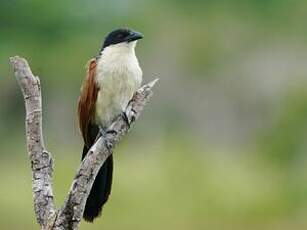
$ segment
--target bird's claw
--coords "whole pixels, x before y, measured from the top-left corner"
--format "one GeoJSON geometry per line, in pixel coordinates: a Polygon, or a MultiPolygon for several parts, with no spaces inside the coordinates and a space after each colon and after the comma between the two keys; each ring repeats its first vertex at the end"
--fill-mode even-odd
{"type": "Polygon", "coordinates": [[[100,127],[99,130],[99,131],[96,137],[95,142],[101,137],[104,139],[106,139],[107,132],[106,131],[104,128],[100,127]]]}
{"type": "Polygon", "coordinates": [[[127,124],[128,128],[130,128],[130,124],[129,120],[125,111],[124,110],[121,114],[122,117],[126,124],[127,124]]]}
{"type": "Polygon", "coordinates": [[[109,134],[115,134],[113,133],[117,131],[113,130],[105,130],[104,128],[100,127],[99,130],[99,132],[96,138],[95,142],[100,138],[102,138],[105,143],[107,148],[110,150],[111,150],[113,146],[112,142],[110,142],[107,136],[109,134]]]}

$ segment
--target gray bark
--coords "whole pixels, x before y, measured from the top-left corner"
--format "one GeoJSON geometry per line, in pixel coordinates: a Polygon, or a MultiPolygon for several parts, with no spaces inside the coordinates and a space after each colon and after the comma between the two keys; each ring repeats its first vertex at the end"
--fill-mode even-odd
{"type": "Polygon", "coordinates": [[[37,220],[42,229],[57,229],[55,230],[77,229],[82,218],[86,201],[93,183],[98,172],[103,163],[112,152],[114,147],[128,131],[132,123],[138,118],[146,103],[152,94],[152,88],[157,81],[157,79],[143,86],[137,91],[127,107],[126,114],[129,121],[129,126],[125,121],[122,116],[117,117],[108,129],[106,137],[100,137],[92,147],[80,165],[73,181],[69,192],[62,208],[56,209],[52,189],[53,158],[49,152],[45,149],[42,131],[42,115],[41,88],[39,78],[33,75],[29,66],[25,59],[16,56],[9,59],[12,64],[17,81],[23,94],[26,110],[26,127],[27,149],[31,163],[32,175],[32,184],[34,207],[37,220]]]}

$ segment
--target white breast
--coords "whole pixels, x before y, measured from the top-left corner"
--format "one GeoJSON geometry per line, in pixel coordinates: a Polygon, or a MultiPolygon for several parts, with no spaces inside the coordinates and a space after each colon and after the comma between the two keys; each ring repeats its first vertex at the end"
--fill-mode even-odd
{"type": "Polygon", "coordinates": [[[136,90],[140,87],[142,79],[142,72],[134,52],[135,42],[129,43],[122,43],[111,46],[104,49],[101,56],[98,60],[96,72],[96,80],[100,90],[97,97],[95,118],[97,123],[104,127],[109,126],[114,118],[124,111],[136,90]]]}

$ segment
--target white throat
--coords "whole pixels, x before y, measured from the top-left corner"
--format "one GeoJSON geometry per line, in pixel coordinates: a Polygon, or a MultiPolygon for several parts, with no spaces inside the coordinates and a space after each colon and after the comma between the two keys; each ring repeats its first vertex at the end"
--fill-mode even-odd
{"type": "Polygon", "coordinates": [[[137,41],[132,41],[134,42],[124,42],[116,44],[114,44],[104,48],[101,52],[101,56],[106,56],[123,55],[135,55],[135,49],[137,41]]]}

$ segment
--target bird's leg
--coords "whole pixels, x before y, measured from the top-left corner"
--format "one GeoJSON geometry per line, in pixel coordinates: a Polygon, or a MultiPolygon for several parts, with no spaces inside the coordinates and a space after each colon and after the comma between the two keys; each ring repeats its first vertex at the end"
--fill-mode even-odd
{"type": "Polygon", "coordinates": [[[106,138],[107,134],[107,130],[105,128],[101,127],[99,127],[99,132],[101,137],[106,138]]]}
{"type": "Polygon", "coordinates": [[[96,137],[95,142],[101,137],[104,139],[106,139],[107,133],[106,129],[103,127],[99,126],[99,131],[96,137]]]}
{"type": "Polygon", "coordinates": [[[126,124],[127,124],[128,128],[130,128],[130,124],[129,120],[125,111],[124,110],[121,114],[122,117],[126,124]]]}
{"type": "MultiPolygon", "coordinates": [[[[95,142],[101,137],[106,140],[107,140],[107,135],[109,134],[113,135],[117,133],[116,131],[112,129],[108,129],[104,127],[100,126],[99,127],[99,131],[96,138],[95,142]]],[[[130,128],[130,124],[129,120],[125,111],[124,110],[121,114],[121,116],[127,125],[129,129],[130,128]]]]}
{"type": "Polygon", "coordinates": [[[114,134],[114,131],[116,134],[116,131],[112,130],[108,130],[105,128],[100,126],[99,129],[99,131],[96,138],[95,142],[101,137],[106,144],[107,148],[111,150],[112,148],[112,144],[113,143],[109,142],[109,140],[107,136],[109,134],[114,134]]]}

